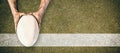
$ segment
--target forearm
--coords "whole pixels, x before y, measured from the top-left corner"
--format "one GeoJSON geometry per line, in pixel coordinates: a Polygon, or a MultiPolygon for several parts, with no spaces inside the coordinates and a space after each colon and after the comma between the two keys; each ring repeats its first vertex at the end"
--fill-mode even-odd
{"type": "Polygon", "coordinates": [[[41,0],[40,6],[39,7],[39,11],[43,10],[44,11],[45,11],[50,1],[51,0],[41,0]]]}
{"type": "Polygon", "coordinates": [[[16,4],[16,0],[8,0],[9,5],[12,13],[13,15],[17,13],[18,12],[16,4]]]}

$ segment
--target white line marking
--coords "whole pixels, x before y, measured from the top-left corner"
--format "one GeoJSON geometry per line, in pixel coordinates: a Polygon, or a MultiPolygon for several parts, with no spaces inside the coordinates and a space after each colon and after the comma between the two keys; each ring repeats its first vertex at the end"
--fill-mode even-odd
{"type": "MultiPolygon", "coordinates": [[[[120,46],[120,34],[41,34],[40,33],[39,38],[37,42],[34,46],[91,46],[89,47],[94,46],[111,46],[109,47],[114,46],[120,46]]],[[[23,46],[18,39],[16,34],[0,34],[0,47],[3,46],[23,46]]]]}

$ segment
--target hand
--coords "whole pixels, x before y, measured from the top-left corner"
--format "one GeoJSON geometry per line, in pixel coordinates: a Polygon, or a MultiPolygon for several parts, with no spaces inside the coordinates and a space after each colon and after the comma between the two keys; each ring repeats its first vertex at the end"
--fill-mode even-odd
{"type": "Polygon", "coordinates": [[[16,11],[13,15],[14,19],[15,29],[16,30],[19,19],[21,16],[25,15],[25,13],[17,12],[16,11]]]}
{"type": "Polygon", "coordinates": [[[41,23],[41,18],[42,18],[41,14],[37,11],[38,12],[34,12],[33,14],[36,18],[39,23],[41,23]]]}
{"type": "Polygon", "coordinates": [[[41,1],[38,11],[31,13],[30,14],[34,15],[36,18],[39,24],[40,22],[41,24],[41,19],[48,5],[50,1],[51,0],[41,0],[41,1]]]}
{"type": "Polygon", "coordinates": [[[40,11],[35,11],[37,12],[29,13],[30,14],[34,15],[38,22],[38,24],[41,23],[41,19],[43,15],[44,14],[40,11]]]}

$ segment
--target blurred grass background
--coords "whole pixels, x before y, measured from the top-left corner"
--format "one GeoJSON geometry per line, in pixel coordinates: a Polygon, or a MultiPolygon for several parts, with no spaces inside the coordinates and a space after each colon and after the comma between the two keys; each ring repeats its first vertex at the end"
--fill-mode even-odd
{"type": "MultiPolygon", "coordinates": [[[[51,0],[51,2],[42,20],[41,29],[41,33],[120,33],[120,0],[51,0]]],[[[0,33],[15,33],[14,29],[14,25],[12,15],[9,6],[7,2],[7,0],[0,0],[0,33]]],[[[33,12],[37,11],[39,6],[40,0],[18,0],[18,8],[20,12],[24,12],[26,13],[33,12]]]]}
{"type": "MultiPolygon", "coordinates": [[[[42,20],[41,27],[41,32],[39,33],[120,33],[120,0],[51,0],[51,2],[48,8],[47,9],[45,14],[42,20]]],[[[120,51],[119,47],[33,47],[29,48],[21,47],[0,47],[0,53],[120,53],[120,51]]],[[[7,0],[0,0],[0,33],[15,33],[14,29],[14,25],[12,15],[9,6],[7,2],[7,0]]],[[[39,6],[40,0],[18,0],[18,8],[20,12],[24,12],[27,13],[37,11],[39,6]]]]}

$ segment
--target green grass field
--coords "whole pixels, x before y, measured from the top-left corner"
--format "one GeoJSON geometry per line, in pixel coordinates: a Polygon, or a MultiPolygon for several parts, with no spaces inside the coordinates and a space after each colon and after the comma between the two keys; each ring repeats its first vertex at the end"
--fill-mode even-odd
{"type": "Polygon", "coordinates": [[[112,48],[108,47],[110,48],[107,47],[37,47],[27,48],[19,47],[15,48],[5,47],[4,48],[0,48],[0,50],[3,50],[1,51],[0,52],[1,53],[11,53],[9,52],[14,53],[120,53],[120,52],[119,48],[114,48],[116,47],[112,48]],[[6,49],[7,49],[7,50],[6,51],[6,49]]]}
{"type": "MultiPolygon", "coordinates": [[[[118,0],[52,0],[42,20],[41,27],[41,33],[120,33],[120,3],[119,5],[120,1],[118,0]]],[[[12,15],[10,11],[9,5],[8,4],[6,0],[0,0],[0,33],[14,33],[15,31],[14,32],[14,27],[12,15]]],[[[37,10],[39,6],[40,0],[18,0],[18,8],[20,12],[24,12],[27,13],[37,11],[37,10]]]]}
{"type": "MultiPolygon", "coordinates": [[[[42,20],[41,27],[41,32],[39,33],[120,33],[120,0],[51,0],[51,2],[47,9],[45,14],[42,20]]],[[[1,47],[0,49],[0,53],[120,53],[119,47],[34,47],[30,48],[18,47],[1,47]]],[[[0,0],[0,33],[15,33],[14,28],[13,18],[8,4],[7,1],[8,0],[0,0]]],[[[18,8],[20,12],[25,12],[27,13],[37,11],[37,10],[39,6],[40,0],[18,0],[18,8]]]]}

